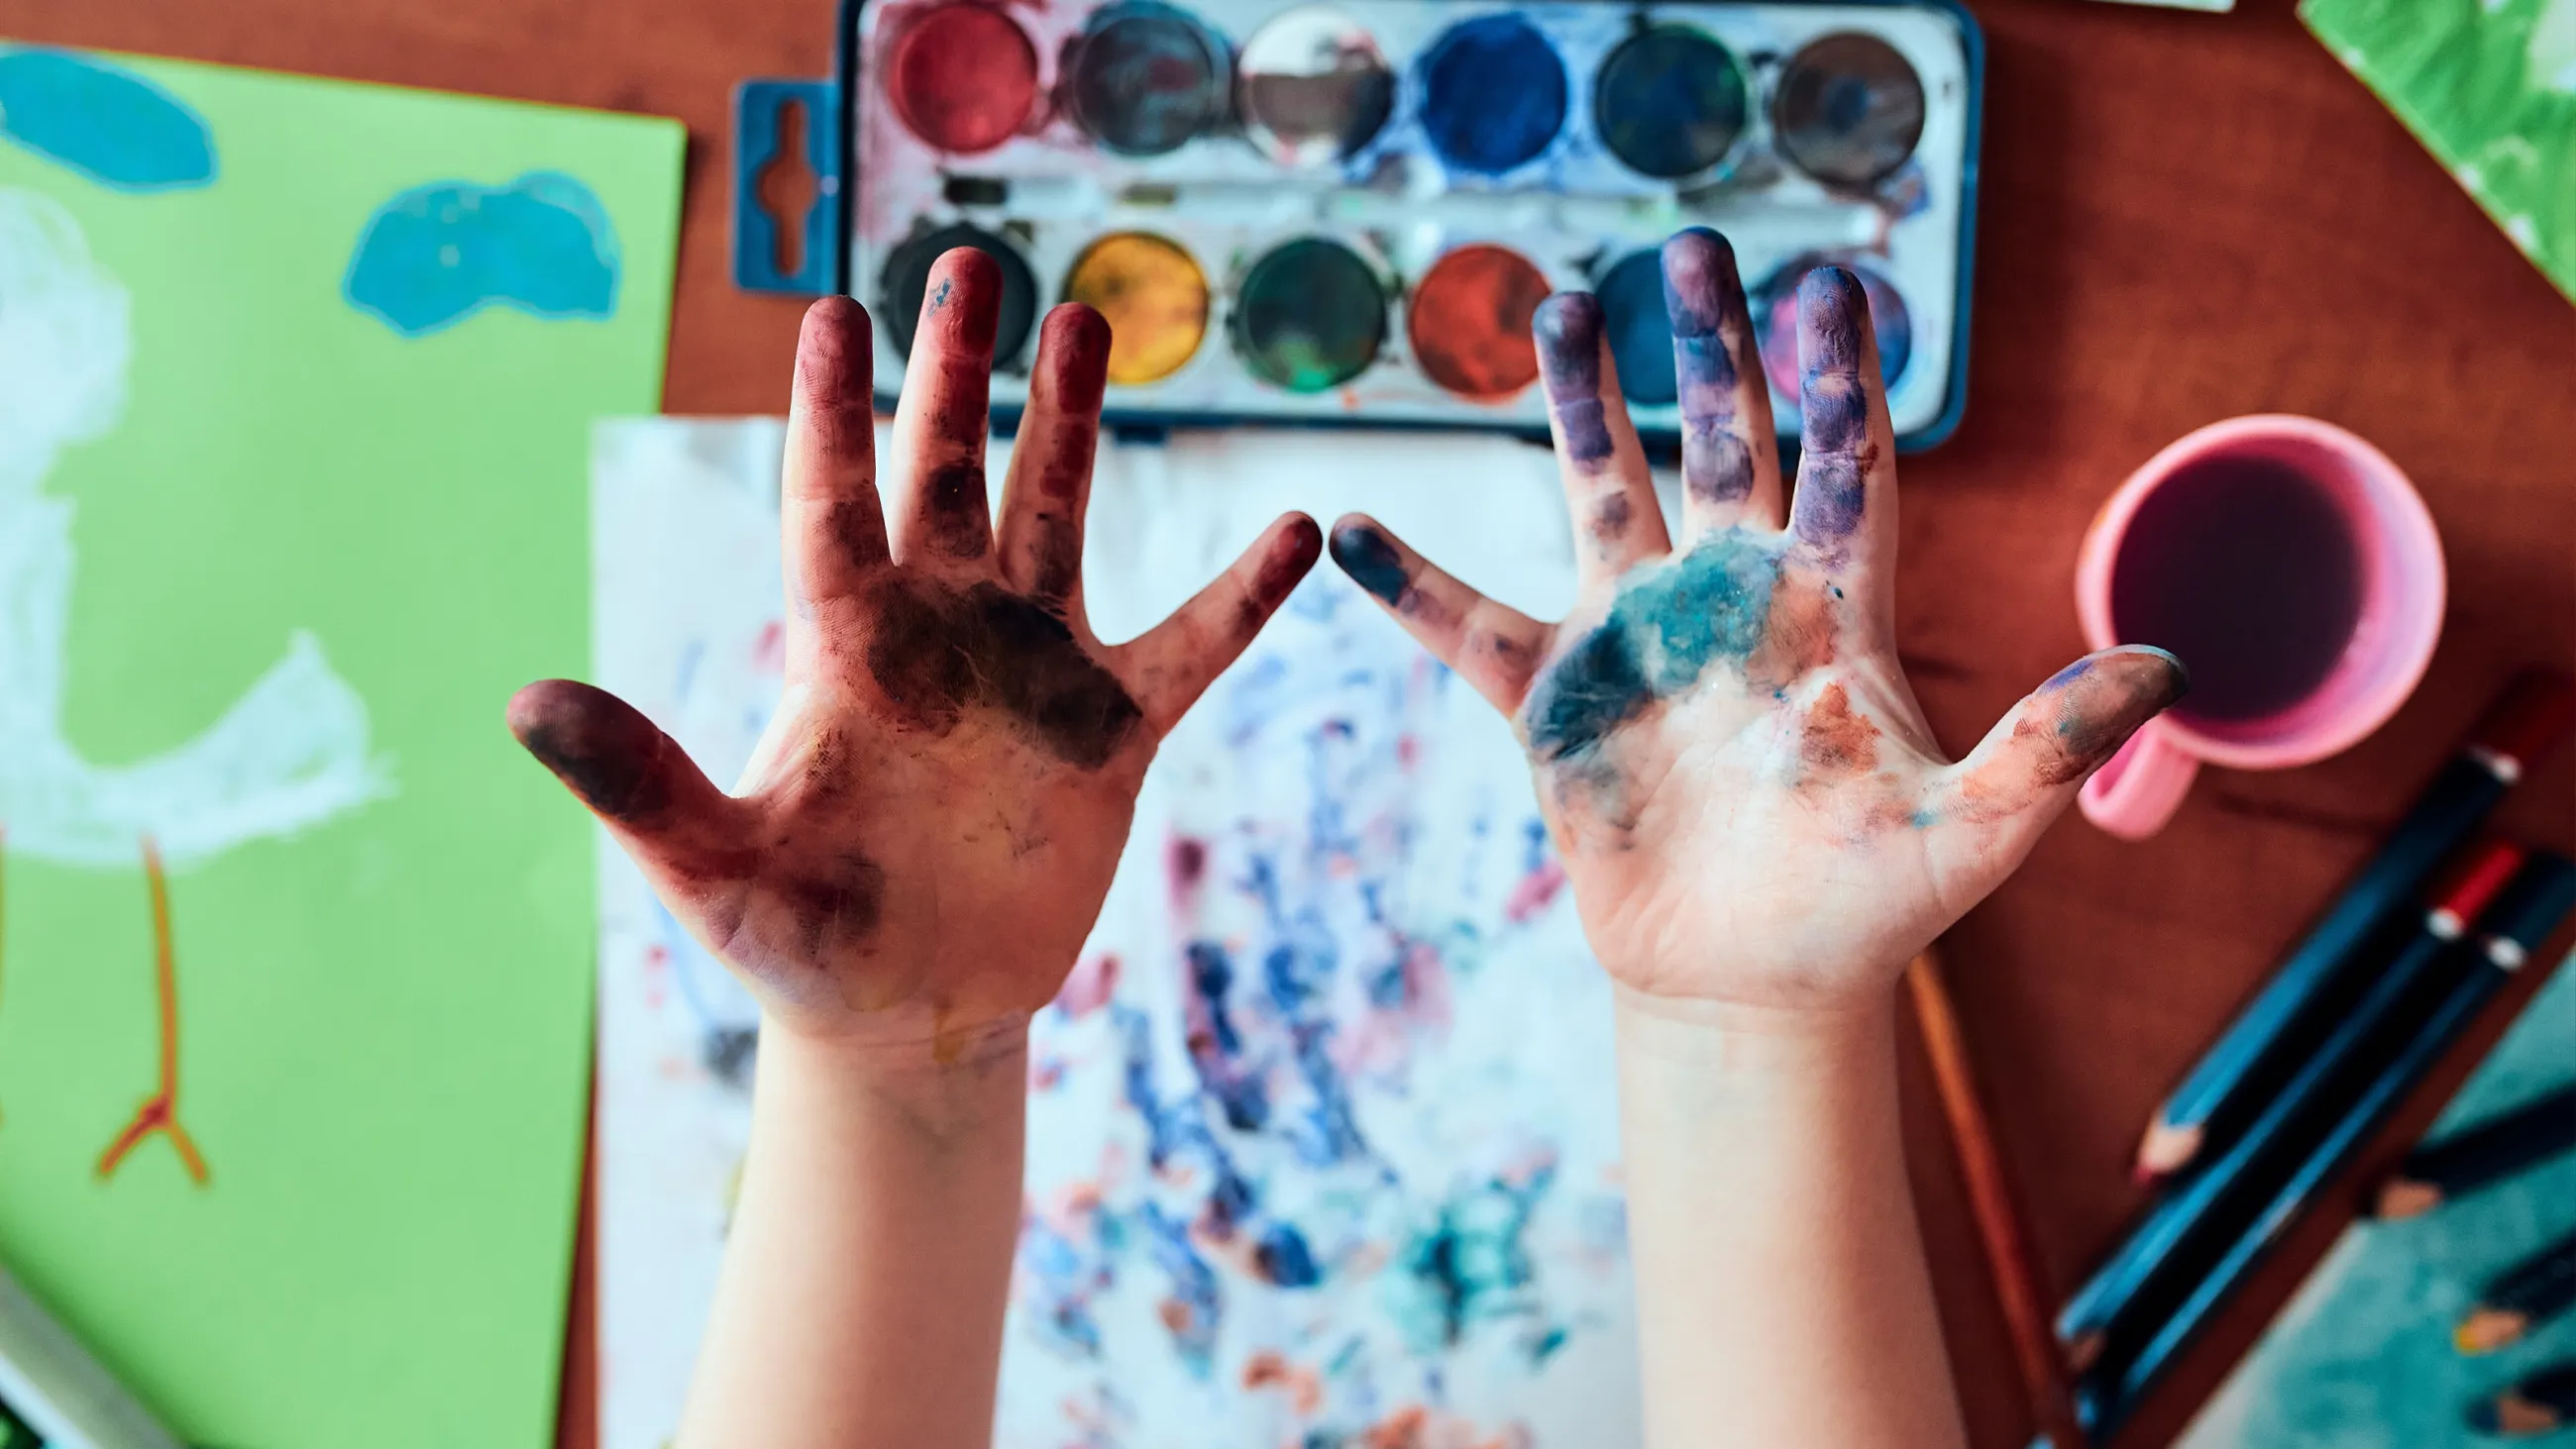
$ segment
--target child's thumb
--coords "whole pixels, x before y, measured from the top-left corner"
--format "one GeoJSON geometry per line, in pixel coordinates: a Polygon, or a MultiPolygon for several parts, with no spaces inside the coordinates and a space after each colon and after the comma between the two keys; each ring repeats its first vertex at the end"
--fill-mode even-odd
{"type": "Polygon", "coordinates": [[[2039,835],[2073,799],[2087,777],[2114,754],[2144,723],[2182,697],[2188,689],[2188,672],[2176,656],[2152,646],[2129,645],[2093,653],[2051,677],[1994,726],[1974,751],[1944,774],[1931,808],[1939,825],[1964,825],[1985,838],[1982,850],[2002,857],[2003,870],[2017,864],[2039,835]]]}

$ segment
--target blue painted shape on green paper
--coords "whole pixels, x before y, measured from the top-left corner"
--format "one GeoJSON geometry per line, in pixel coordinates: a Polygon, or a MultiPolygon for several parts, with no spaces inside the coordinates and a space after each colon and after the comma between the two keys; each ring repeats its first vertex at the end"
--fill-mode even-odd
{"type": "Polygon", "coordinates": [[[409,189],[379,208],[360,236],[343,283],[347,301],[405,336],[418,337],[447,328],[491,304],[508,305],[542,318],[606,319],[615,311],[620,267],[617,239],[604,209],[582,181],[557,172],[530,172],[499,188],[452,180],[409,189]]]}
{"type": "Polygon", "coordinates": [[[26,49],[0,52],[0,134],[110,189],[144,193],[199,187],[214,181],[217,165],[211,131],[197,112],[166,90],[129,71],[96,58],[61,51],[26,49]]]}

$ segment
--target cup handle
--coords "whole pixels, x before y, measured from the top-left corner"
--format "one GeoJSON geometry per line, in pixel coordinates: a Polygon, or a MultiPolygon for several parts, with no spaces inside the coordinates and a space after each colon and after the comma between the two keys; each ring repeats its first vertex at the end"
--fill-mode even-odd
{"type": "Polygon", "coordinates": [[[2178,810],[2200,766],[2198,758],[2175,743],[2157,721],[2151,720],[2137,731],[2080,789],[2079,806],[2086,818],[2108,834],[2127,841],[2140,841],[2158,832],[2178,810]]]}

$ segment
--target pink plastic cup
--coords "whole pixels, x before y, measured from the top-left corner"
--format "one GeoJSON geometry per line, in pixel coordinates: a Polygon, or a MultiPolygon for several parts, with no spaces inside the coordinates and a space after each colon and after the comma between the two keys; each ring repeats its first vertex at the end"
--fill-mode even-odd
{"type": "Polygon", "coordinates": [[[2245,770],[2300,766],[2332,755],[2370,734],[2398,709],[2421,678],[2435,647],[2444,612],[2446,571],[2440,540],[2428,510],[2406,476],[2379,450],[2344,428],[2298,415],[2257,415],[2230,419],[2198,429],[2166,447],[2132,475],[2109,499],[2086,535],[2077,566],[2076,593],[2081,627],[2091,649],[2125,643],[2113,625],[2113,580],[2132,521],[2148,495],[2190,465],[2221,459],[2255,460],[2290,469],[2317,484],[2334,500],[2361,555],[2360,607],[2350,638],[2321,683],[2272,714],[2219,721],[2194,717],[2188,700],[2146,725],[2084,785],[2078,804],[2088,819],[2113,836],[2137,841],[2153,834],[2175,814],[2203,762],[2245,770]]]}

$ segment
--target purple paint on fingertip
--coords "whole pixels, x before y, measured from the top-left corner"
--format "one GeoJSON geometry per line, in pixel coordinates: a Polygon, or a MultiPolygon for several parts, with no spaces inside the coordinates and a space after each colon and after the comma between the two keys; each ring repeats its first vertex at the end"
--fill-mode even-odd
{"type": "Polygon", "coordinates": [[[1542,372],[1551,394],[1559,397],[1597,395],[1601,386],[1599,361],[1604,320],[1600,303],[1592,293],[1575,291],[1554,293],[1542,302],[1533,317],[1533,332],[1540,356],[1542,372]]]}
{"type": "Polygon", "coordinates": [[[1553,295],[1541,304],[1532,321],[1542,375],[1568,458],[1579,465],[1594,465],[1608,459],[1615,451],[1603,398],[1600,356],[1604,320],[1599,300],[1588,292],[1566,292],[1553,295]]]}
{"type": "Polygon", "coordinates": [[[1857,529],[1867,503],[1861,452],[1868,432],[1869,401],[1859,366],[1867,302],[1855,275],[1841,267],[1816,267],[1803,278],[1798,289],[1799,334],[1801,361],[1802,460],[1793,518],[1800,534],[1819,544],[1836,544],[1857,529]]]}

